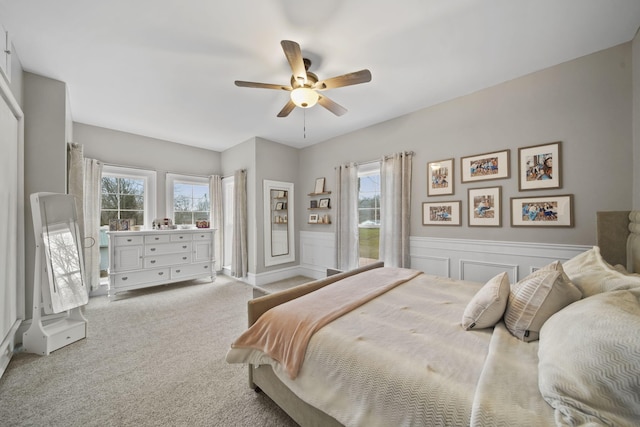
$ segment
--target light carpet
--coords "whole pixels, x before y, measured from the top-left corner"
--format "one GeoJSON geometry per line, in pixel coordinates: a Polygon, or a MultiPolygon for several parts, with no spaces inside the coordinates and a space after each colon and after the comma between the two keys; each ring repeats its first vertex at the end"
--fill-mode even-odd
{"type": "Polygon", "coordinates": [[[87,338],[53,352],[48,356],[20,353],[14,356],[0,382],[0,425],[8,426],[297,426],[294,422],[267,397],[250,389],[248,385],[246,366],[227,364],[224,359],[231,342],[247,327],[246,303],[253,293],[250,285],[219,275],[215,282],[194,281],[127,292],[110,302],[106,296],[92,298],[84,310],[89,323],[87,338]]]}

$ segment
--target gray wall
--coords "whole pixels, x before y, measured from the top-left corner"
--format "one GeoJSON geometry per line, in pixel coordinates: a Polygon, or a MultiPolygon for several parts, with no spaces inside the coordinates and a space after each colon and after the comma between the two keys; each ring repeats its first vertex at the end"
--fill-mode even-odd
{"type": "Polygon", "coordinates": [[[632,54],[633,58],[632,63],[633,106],[632,114],[633,128],[633,162],[634,166],[633,177],[633,209],[640,210],[640,167],[638,167],[640,164],[640,29],[633,41],[632,48],[632,54]]]}
{"type": "MultiPolygon", "coordinates": [[[[294,201],[304,197],[298,181],[298,156],[299,150],[285,145],[260,138],[256,138],[256,187],[258,195],[256,199],[257,228],[256,239],[257,258],[256,273],[284,268],[299,264],[299,247],[297,233],[295,237],[296,247],[296,253],[295,262],[267,267],[264,264],[264,233],[270,231],[264,231],[264,212],[263,207],[265,195],[263,193],[263,180],[272,180],[294,183],[294,201]]],[[[294,223],[296,227],[300,216],[296,214],[294,223]]],[[[298,208],[299,204],[289,206],[293,208],[298,208]]]]}
{"type": "MultiPolygon", "coordinates": [[[[513,80],[472,94],[303,149],[300,156],[300,181],[311,189],[316,177],[327,177],[327,189],[335,190],[334,166],[347,161],[367,161],[401,150],[414,150],[411,232],[414,236],[594,245],[596,210],[626,210],[632,207],[633,166],[631,42],[618,46],[513,80]],[[509,197],[555,195],[574,194],[575,227],[571,229],[545,228],[510,228],[509,197]],[[518,192],[518,148],[562,140],[563,189],[518,192]],[[502,185],[503,195],[502,229],[467,227],[467,189],[502,185]],[[463,185],[460,181],[460,158],[510,148],[511,178],[502,180],[482,181],[463,185]],[[423,201],[463,200],[463,227],[422,226],[421,210],[423,201]],[[426,198],[426,162],[455,157],[455,195],[426,198]]],[[[308,202],[303,198],[296,204],[301,212],[308,202]]],[[[303,222],[299,222],[301,230],[317,230],[303,222]]]]}
{"type": "Polygon", "coordinates": [[[156,194],[156,217],[164,217],[166,213],[166,173],[174,173],[201,176],[207,176],[220,173],[221,167],[221,155],[217,152],[133,134],[80,123],[73,123],[74,142],[82,144],[85,157],[98,159],[107,164],[139,168],[157,171],[156,194]]]}
{"type": "Polygon", "coordinates": [[[26,286],[25,293],[25,309],[26,318],[31,318],[33,295],[33,284],[35,249],[33,225],[29,197],[34,192],[49,192],[66,193],[66,144],[70,137],[67,133],[69,129],[67,125],[68,121],[67,90],[65,83],[31,73],[25,72],[23,76],[23,109],[25,120],[24,160],[25,164],[25,275],[26,286]]]}

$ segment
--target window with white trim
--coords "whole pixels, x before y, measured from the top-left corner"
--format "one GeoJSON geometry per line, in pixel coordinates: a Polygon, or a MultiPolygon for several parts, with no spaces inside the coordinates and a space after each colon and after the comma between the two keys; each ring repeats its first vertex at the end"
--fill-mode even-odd
{"type": "Polygon", "coordinates": [[[177,225],[183,225],[196,224],[196,220],[210,220],[211,204],[209,178],[174,174],[167,174],[167,215],[173,219],[173,223],[177,225]]]}
{"type": "Polygon", "coordinates": [[[373,262],[379,259],[380,214],[381,180],[381,166],[379,162],[374,162],[358,166],[358,207],[359,251],[359,265],[365,265],[373,262]]]}
{"type": "Polygon", "coordinates": [[[116,219],[135,219],[135,225],[141,225],[150,228],[155,214],[155,199],[156,177],[155,171],[116,166],[104,165],[102,174],[101,195],[101,226],[108,226],[110,221],[116,219]]]}

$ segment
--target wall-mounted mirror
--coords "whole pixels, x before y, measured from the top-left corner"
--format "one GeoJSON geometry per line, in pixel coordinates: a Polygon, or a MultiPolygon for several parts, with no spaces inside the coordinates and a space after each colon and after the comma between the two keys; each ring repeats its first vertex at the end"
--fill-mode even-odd
{"type": "Polygon", "coordinates": [[[294,226],[294,184],[288,182],[264,180],[263,184],[264,206],[264,242],[265,266],[281,264],[295,261],[294,226]]]}

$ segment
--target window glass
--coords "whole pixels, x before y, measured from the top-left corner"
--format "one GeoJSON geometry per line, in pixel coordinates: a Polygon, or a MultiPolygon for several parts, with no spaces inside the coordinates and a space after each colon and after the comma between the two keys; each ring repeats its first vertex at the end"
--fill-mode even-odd
{"type": "Polygon", "coordinates": [[[145,182],[144,178],[122,177],[105,174],[102,179],[102,196],[101,225],[109,225],[110,220],[117,219],[134,219],[136,225],[145,225],[144,211],[145,213],[144,205],[145,199],[144,192],[145,182]]]}
{"type": "Polygon", "coordinates": [[[358,166],[358,212],[359,234],[359,247],[360,265],[364,265],[379,260],[380,214],[380,196],[381,192],[380,179],[380,163],[376,162],[369,164],[358,166]]]}
{"type": "Polygon", "coordinates": [[[210,192],[208,179],[203,177],[191,177],[172,174],[169,174],[167,178],[168,196],[168,207],[169,215],[173,217],[174,224],[179,225],[184,225],[195,224],[199,220],[210,220],[210,192]]]}

